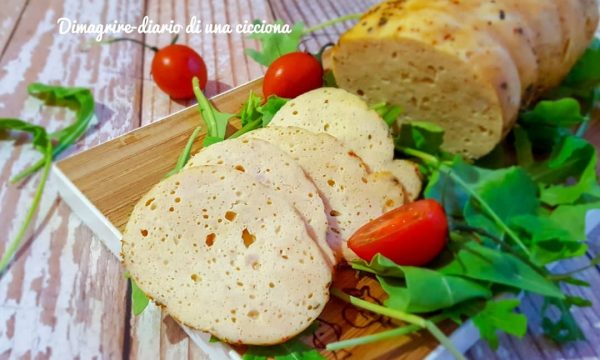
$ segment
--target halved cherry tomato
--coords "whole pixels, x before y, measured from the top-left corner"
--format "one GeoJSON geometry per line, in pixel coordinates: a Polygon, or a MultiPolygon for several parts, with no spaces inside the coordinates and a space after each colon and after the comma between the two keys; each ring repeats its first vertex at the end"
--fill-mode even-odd
{"type": "Polygon", "coordinates": [[[194,97],[192,82],[193,77],[198,77],[202,89],[205,88],[207,81],[207,71],[206,66],[201,56],[188,46],[177,44],[173,44],[159,50],[155,55],[153,59],[151,68],[153,78],[160,89],[175,99],[189,99],[194,97]]]}
{"type": "Polygon", "coordinates": [[[276,95],[285,98],[294,98],[304,93],[322,86],[323,70],[321,65],[314,56],[303,52],[293,52],[282,56],[275,60],[268,68],[264,78],[263,87],[263,94],[265,99],[272,95],[276,95]]]}
{"type": "Polygon", "coordinates": [[[399,265],[414,266],[423,266],[433,260],[443,249],[447,242],[448,228],[447,218],[441,205],[434,200],[428,199],[410,203],[389,212],[361,227],[348,241],[348,247],[364,260],[369,261],[378,253],[392,260],[399,265]]]}

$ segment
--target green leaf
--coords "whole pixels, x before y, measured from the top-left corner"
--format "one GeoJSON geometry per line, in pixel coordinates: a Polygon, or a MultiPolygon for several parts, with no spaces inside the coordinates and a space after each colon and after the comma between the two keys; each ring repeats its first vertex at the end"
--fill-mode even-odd
{"type": "Polygon", "coordinates": [[[499,341],[498,342],[497,332],[502,331],[522,338],[526,334],[527,328],[527,319],[524,315],[513,312],[514,309],[519,306],[520,301],[515,299],[491,301],[486,303],[484,309],[472,318],[474,324],[479,330],[481,335],[488,343],[492,349],[497,349],[499,341]]]}
{"type": "Polygon", "coordinates": [[[586,119],[581,113],[579,102],[572,98],[562,98],[558,100],[549,100],[541,101],[531,110],[521,113],[519,123],[527,133],[535,151],[543,152],[547,152],[548,149],[552,149],[555,144],[559,143],[562,138],[571,134],[569,128],[582,123],[586,119]]]}
{"type": "Polygon", "coordinates": [[[261,104],[262,99],[250,93],[250,96],[244,105],[241,112],[237,115],[241,118],[243,127],[230,136],[230,138],[236,138],[246,133],[262,127],[266,127],[271,121],[280,108],[286,104],[289,100],[275,96],[270,96],[264,104],[261,104]]]}
{"type": "Polygon", "coordinates": [[[310,347],[303,343],[300,339],[305,336],[314,333],[318,327],[318,323],[315,322],[299,335],[281,344],[270,346],[249,346],[243,356],[243,360],[267,360],[271,359],[278,360],[321,360],[325,359],[319,352],[318,350],[310,347]]]}
{"type": "Polygon", "coordinates": [[[405,281],[397,279],[378,276],[379,283],[388,295],[385,305],[394,309],[415,313],[426,313],[450,307],[465,301],[477,298],[489,298],[493,295],[488,288],[470,280],[458,277],[445,275],[431,269],[404,266],[400,267],[405,275],[405,281]]]}
{"type": "Polygon", "coordinates": [[[140,289],[132,278],[130,279],[132,290],[131,301],[132,299],[132,309],[135,316],[137,316],[141,314],[149,304],[149,299],[144,292],[140,289]]]}
{"type": "Polygon", "coordinates": [[[457,156],[452,163],[442,165],[439,170],[434,172],[424,192],[426,198],[432,198],[441,203],[452,223],[455,219],[463,219],[470,225],[483,228],[497,237],[505,236],[519,246],[524,253],[528,253],[527,249],[515,233],[509,228],[507,221],[510,217],[522,214],[533,213],[537,210],[539,204],[536,197],[537,187],[528,177],[522,169],[516,167],[494,170],[483,169],[467,164],[457,156]],[[518,202],[513,200],[519,198],[518,202]]]}
{"type": "Polygon", "coordinates": [[[366,262],[362,260],[354,261],[351,264],[352,268],[356,270],[361,271],[372,273],[378,275],[387,277],[404,278],[404,272],[401,267],[391,260],[382,255],[378,253],[372,259],[370,263],[366,263],[366,262]]]}
{"type": "Polygon", "coordinates": [[[396,146],[402,148],[409,148],[432,154],[438,154],[440,151],[440,147],[443,142],[444,130],[436,124],[419,121],[414,121],[407,123],[403,123],[400,130],[400,133],[396,140],[396,146]]]}
{"type": "Polygon", "coordinates": [[[528,240],[528,246],[531,250],[531,259],[535,264],[544,265],[556,261],[580,256],[584,255],[587,250],[587,244],[573,238],[570,232],[566,230],[563,226],[546,216],[523,215],[514,218],[510,220],[510,226],[523,236],[521,238],[528,240]]]}
{"type": "MultiPolygon", "coordinates": [[[[269,66],[276,59],[285,54],[297,51],[302,37],[304,33],[304,25],[301,21],[293,25],[290,33],[277,33],[273,32],[267,33],[254,33],[248,37],[254,40],[258,40],[260,44],[260,50],[250,49],[249,48],[245,49],[245,53],[257,62],[265,66],[269,66]]],[[[259,20],[255,20],[254,24],[259,26],[263,22],[259,20]]],[[[277,20],[275,24],[283,25],[285,23],[281,20],[277,20]]]]}
{"type": "Polygon", "coordinates": [[[262,99],[260,96],[251,91],[248,98],[242,107],[240,111],[237,116],[239,117],[243,127],[261,117],[261,115],[258,109],[261,105],[262,99]]]}
{"type": "Polygon", "coordinates": [[[32,142],[33,147],[42,154],[42,158],[38,163],[42,163],[43,169],[42,176],[38,183],[34,197],[22,223],[21,224],[15,237],[11,242],[7,244],[0,260],[0,276],[5,271],[20,247],[35,213],[39,205],[48,177],[50,170],[52,161],[53,147],[48,134],[44,128],[40,126],[34,125],[18,119],[0,119],[0,131],[17,131],[30,133],[33,137],[32,142]]]}
{"type": "Polygon", "coordinates": [[[545,298],[545,299],[542,309],[543,320],[542,318],[542,327],[546,336],[558,343],[563,343],[580,340],[584,340],[585,336],[577,323],[570,310],[570,308],[580,302],[579,300],[573,301],[573,298],[558,299],[554,298],[545,298]]]}
{"type": "Polygon", "coordinates": [[[267,100],[266,103],[258,108],[258,112],[262,115],[262,127],[266,127],[271,121],[275,115],[289,100],[287,99],[271,95],[267,100]]]}
{"type": "Polygon", "coordinates": [[[477,199],[471,197],[464,209],[464,218],[469,225],[485,229],[489,232],[501,238],[506,234],[508,221],[513,217],[525,214],[532,214],[536,212],[539,206],[539,202],[536,196],[537,186],[521,168],[514,167],[504,169],[492,170],[474,169],[479,175],[479,181],[472,183],[471,190],[478,195],[477,199]],[[483,202],[491,211],[481,211],[483,202]]]}
{"type": "Polygon", "coordinates": [[[380,254],[376,254],[370,263],[362,261],[356,261],[351,264],[354,269],[376,274],[379,282],[383,289],[389,296],[384,305],[398,310],[417,313],[434,311],[450,307],[468,300],[476,298],[488,298],[492,295],[489,289],[471,280],[445,275],[431,269],[397,265],[391,260],[380,254]]]}
{"type": "Polygon", "coordinates": [[[523,167],[531,166],[534,162],[532,146],[531,142],[527,133],[524,129],[517,125],[513,130],[515,141],[515,148],[517,160],[517,164],[523,167]]]}
{"type": "Polygon", "coordinates": [[[203,145],[205,147],[225,139],[226,131],[229,120],[235,115],[226,113],[220,112],[215,108],[205,96],[200,87],[198,78],[194,77],[193,80],[193,90],[198,103],[198,108],[207,129],[207,135],[204,140],[203,145]]]}
{"type": "Polygon", "coordinates": [[[600,63],[600,39],[594,38],[584,54],[573,67],[568,75],[563,82],[562,86],[566,86],[579,91],[590,91],[600,84],[600,63]]]}
{"type": "MultiPolygon", "coordinates": [[[[54,142],[52,153],[53,160],[77,141],[87,130],[90,124],[94,114],[94,99],[89,89],[85,88],[54,86],[37,83],[33,83],[28,86],[28,92],[32,96],[43,100],[45,105],[66,107],[76,112],[75,119],[71,124],[60,130],[48,135],[54,142]]],[[[44,166],[46,160],[42,159],[18,174],[10,181],[17,182],[31,175],[44,166]]]]}
{"type": "Polygon", "coordinates": [[[212,335],[211,335],[209,339],[209,343],[217,343],[222,341],[218,338],[212,335]]]}
{"type": "Polygon", "coordinates": [[[535,107],[531,110],[521,113],[520,118],[521,124],[528,126],[542,126],[569,127],[580,124],[585,119],[581,114],[581,110],[579,102],[572,98],[563,98],[556,100],[544,100],[537,103],[535,107]]]}
{"type": "Polygon", "coordinates": [[[175,168],[168,173],[166,176],[166,178],[179,172],[184,168],[188,161],[191,155],[191,151],[194,143],[201,129],[201,128],[197,126],[189,138],[184,149],[180,155],[176,164],[175,168]]]}
{"type": "Polygon", "coordinates": [[[371,106],[371,109],[376,111],[386,123],[391,128],[396,122],[396,121],[402,112],[402,108],[400,106],[386,103],[387,102],[380,102],[382,103],[375,104],[371,106]]]}
{"type": "Polygon", "coordinates": [[[324,71],[323,78],[323,87],[338,87],[338,85],[333,72],[331,69],[327,69],[324,71]]]}
{"type": "Polygon", "coordinates": [[[550,219],[561,226],[564,230],[568,231],[572,240],[584,241],[586,240],[585,225],[585,218],[587,211],[595,209],[600,209],[600,201],[597,202],[574,205],[563,205],[556,208],[549,216],[550,219]]]}
{"type": "Polygon", "coordinates": [[[596,171],[597,161],[597,155],[595,147],[583,139],[573,136],[567,136],[557,145],[548,160],[537,164],[535,167],[531,167],[530,172],[537,180],[543,184],[541,188],[541,201],[549,205],[554,206],[564,204],[570,204],[574,202],[584,194],[592,190],[598,183],[596,171]],[[564,182],[573,178],[578,180],[573,184],[565,185],[564,182]]]}
{"type": "Polygon", "coordinates": [[[514,256],[507,253],[485,247],[474,242],[470,242],[465,244],[456,256],[454,260],[439,270],[442,274],[466,277],[466,278],[505,285],[530,292],[536,293],[550,297],[564,298],[564,294],[555,285],[540,274],[530,266],[514,256]]]}

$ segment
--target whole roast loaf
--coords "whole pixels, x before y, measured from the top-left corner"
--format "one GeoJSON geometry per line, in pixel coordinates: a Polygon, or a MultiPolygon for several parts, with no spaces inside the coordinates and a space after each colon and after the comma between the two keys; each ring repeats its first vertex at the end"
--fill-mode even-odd
{"type": "Polygon", "coordinates": [[[520,106],[531,101],[548,89],[558,85],[585,50],[591,40],[598,25],[598,4],[595,0],[392,0],[381,3],[366,12],[357,25],[343,34],[333,51],[333,71],[339,86],[363,97],[370,103],[386,102],[402,106],[405,112],[398,121],[424,120],[436,123],[445,129],[444,149],[477,159],[492,150],[515,123],[520,106]]]}

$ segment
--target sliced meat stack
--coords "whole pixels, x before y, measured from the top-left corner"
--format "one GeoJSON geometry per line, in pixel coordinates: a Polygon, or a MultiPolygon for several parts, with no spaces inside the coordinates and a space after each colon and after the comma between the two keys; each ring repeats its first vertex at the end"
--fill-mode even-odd
{"type": "Polygon", "coordinates": [[[527,103],[548,89],[558,85],[587,47],[598,24],[598,3],[591,0],[390,0],[375,6],[364,15],[356,26],[342,36],[333,51],[333,69],[337,82],[341,87],[361,96],[370,103],[387,102],[402,106],[405,112],[399,121],[423,120],[437,123],[446,130],[444,149],[477,159],[492,150],[514,124],[521,104],[527,103]]]}

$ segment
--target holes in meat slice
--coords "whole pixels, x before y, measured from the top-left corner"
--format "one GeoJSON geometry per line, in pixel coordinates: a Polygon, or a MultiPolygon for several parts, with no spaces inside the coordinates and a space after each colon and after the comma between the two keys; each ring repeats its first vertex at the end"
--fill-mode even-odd
{"type": "Polygon", "coordinates": [[[234,221],[237,215],[237,213],[232,211],[227,211],[225,214],[225,219],[227,219],[229,221],[234,221]]]}
{"type": "Polygon", "coordinates": [[[247,228],[246,228],[242,231],[242,235],[241,236],[245,247],[248,248],[254,243],[256,239],[254,235],[249,232],[247,228]]]}
{"type": "Polygon", "coordinates": [[[191,275],[191,280],[195,282],[201,281],[201,277],[197,274],[196,275],[195,273],[191,275]]]}
{"type": "Polygon", "coordinates": [[[140,229],[142,230],[140,232],[143,237],[144,237],[148,236],[148,230],[144,229],[140,229]]]}
{"type": "Polygon", "coordinates": [[[252,310],[248,312],[247,315],[249,317],[252,319],[257,319],[259,315],[259,312],[256,310],[252,310]]]}
{"type": "Polygon", "coordinates": [[[216,234],[212,233],[211,233],[206,236],[206,240],[205,241],[206,245],[210,247],[213,246],[214,243],[216,239],[216,234]]]}
{"type": "Polygon", "coordinates": [[[155,199],[156,198],[152,198],[148,200],[147,200],[145,204],[146,207],[151,205],[152,203],[155,199]]]}
{"type": "Polygon", "coordinates": [[[339,216],[342,214],[339,211],[335,210],[331,210],[330,212],[330,216],[334,217],[339,216]]]}
{"type": "Polygon", "coordinates": [[[329,179],[327,182],[330,187],[333,187],[335,185],[335,181],[333,179],[329,179]]]}
{"type": "Polygon", "coordinates": [[[236,164],[235,169],[241,172],[245,172],[245,168],[241,165],[237,165],[236,164]]]}

